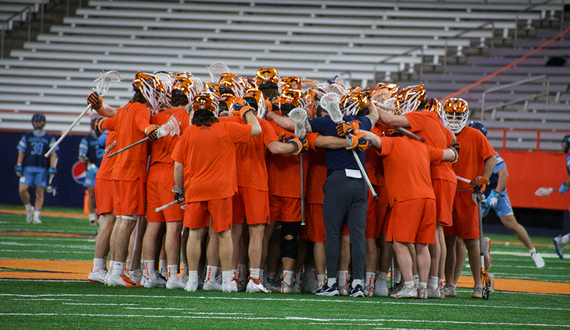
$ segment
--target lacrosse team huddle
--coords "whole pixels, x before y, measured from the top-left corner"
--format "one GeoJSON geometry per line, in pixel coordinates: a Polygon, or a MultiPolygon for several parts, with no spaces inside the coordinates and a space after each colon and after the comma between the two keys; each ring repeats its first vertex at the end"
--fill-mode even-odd
{"type": "MultiPolygon", "coordinates": [[[[483,298],[492,281],[486,272],[490,265],[489,240],[480,240],[480,207],[493,207],[505,199],[510,209],[505,190],[497,192],[491,178],[500,159],[480,129],[481,123],[466,125],[470,111],[465,100],[451,97],[443,103],[428,97],[423,85],[402,88],[394,83],[379,83],[373,88],[352,87],[339,75],[324,83],[292,77],[280,77],[274,68],[260,68],[254,77],[246,78],[231,73],[222,62],[210,66],[211,83],[205,83],[188,72],[146,74],[138,71],[133,82],[134,96],[121,108],[106,106],[101,95],[93,91],[86,101],[101,117],[92,119],[92,130],[105,138],[105,155],[97,168],[94,189],[97,213],[101,220],[89,281],[117,286],[198,290],[297,293],[308,290],[318,295],[383,296],[420,299],[453,297],[467,252],[474,282],[473,298],[483,298]],[[391,266],[392,271],[390,290],[387,281],[391,266]]],[[[92,143],[83,151],[85,164],[100,163],[85,157],[92,143]]]]}

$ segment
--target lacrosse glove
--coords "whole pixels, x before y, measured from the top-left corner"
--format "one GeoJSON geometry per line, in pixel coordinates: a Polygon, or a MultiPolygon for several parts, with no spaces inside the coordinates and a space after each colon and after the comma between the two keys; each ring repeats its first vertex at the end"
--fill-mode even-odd
{"type": "Polygon", "coordinates": [[[87,102],[91,107],[93,110],[97,111],[102,107],[103,103],[103,101],[101,97],[97,92],[92,92],[87,98],[87,102]]]}
{"type": "Polygon", "coordinates": [[[370,145],[370,140],[364,139],[365,133],[360,133],[355,135],[350,133],[347,136],[350,144],[351,145],[345,149],[350,150],[355,150],[356,152],[360,152],[364,151],[368,149],[370,145]]]}
{"type": "Polygon", "coordinates": [[[15,166],[15,170],[16,174],[18,177],[22,177],[23,173],[22,165],[19,164],[15,166]]]}
{"type": "Polygon", "coordinates": [[[344,123],[339,124],[336,126],[337,132],[338,135],[342,137],[347,135],[348,134],[358,134],[359,132],[359,124],[356,122],[352,123],[348,123],[342,122],[344,123]]]}
{"type": "Polygon", "coordinates": [[[144,133],[148,136],[151,141],[155,141],[159,139],[158,132],[160,126],[156,125],[150,125],[145,129],[144,133]]]}
{"type": "Polygon", "coordinates": [[[485,202],[485,205],[489,207],[493,207],[496,206],[499,200],[502,196],[502,195],[498,193],[494,190],[491,190],[491,191],[485,202]]]}
{"type": "Polygon", "coordinates": [[[565,184],[567,183],[562,183],[558,191],[560,193],[565,193],[567,192],[569,187],[569,186],[565,184]]]}

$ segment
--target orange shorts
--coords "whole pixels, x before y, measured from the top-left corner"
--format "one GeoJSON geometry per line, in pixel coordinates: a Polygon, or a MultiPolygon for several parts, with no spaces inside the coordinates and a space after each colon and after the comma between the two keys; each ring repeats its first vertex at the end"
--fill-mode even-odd
{"type": "MultiPolygon", "coordinates": [[[[377,205],[379,201],[375,200],[372,194],[369,189],[368,206],[366,222],[365,237],[367,239],[374,239],[378,237],[379,230],[378,227],[378,212],[377,205]]],[[[376,186],[374,186],[374,190],[377,191],[376,186]]]]}
{"type": "Polygon", "coordinates": [[[422,198],[424,199],[415,199],[404,201],[395,201],[391,209],[387,237],[387,241],[392,241],[392,239],[398,242],[416,243],[425,244],[435,244],[436,212],[435,199],[422,198]]]}
{"type": "Polygon", "coordinates": [[[166,163],[155,163],[150,168],[147,178],[147,222],[167,222],[182,221],[184,217],[184,211],[176,204],[157,213],[155,209],[174,200],[172,189],[175,183],[173,174],[174,170],[174,166],[166,163]]]}
{"type": "Polygon", "coordinates": [[[472,200],[472,190],[465,191],[458,191],[456,192],[453,204],[453,224],[449,227],[444,227],[444,236],[455,235],[460,238],[469,239],[474,239],[479,238],[479,221],[478,208],[477,204],[474,204],[472,200]]]}
{"type": "Polygon", "coordinates": [[[453,224],[452,215],[453,203],[455,195],[457,184],[453,182],[439,179],[436,179],[432,181],[433,188],[436,198],[436,218],[441,226],[450,226],[453,224]]]}
{"type": "Polygon", "coordinates": [[[210,201],[194,202],[187,203],[187,204],[184,216],[184,226],[193,229],[198,229],[206,227],[210,225],[210,215],[212,220],[212,229],[216,232],[220,232],[232,229],[232,198],[228,196],[228,198],[210,201]]]}
{"type": "Polygon", "coordinates": [[[270,218],[273,223],[278,221],[285,222],[297,222],[301,221],[301,198],[292,198],[269,195],[270,214],[270,218]]]}
{"type": "Polygon", "coordinates": [[[96,178],[95,183],[95,194],[97,213],[99,215],[103,214],[112,213],[114,208],[113,188],[114,184],[112,180],[109,180],[96,178]]]}
{"type": "Polygon", "coordinates": [[[269,224],[269,193],[265,191],[239,186],[238,191],[232,198],[233,212],[233,224],[243,224],[245,219],[245,223],[250,224],[269,224]]]}
{"type": "Polygon", "coordinates": [[[377,217],[376,231],[377,229],[376,237],[379,237],[381,235],[386,235],[389,221],[388,221],[390,213],[390,208],[387,190],[385,186],[379,186],[376,190],[379,198],[376,202],[377,212],[377,217]]]}
{"type": "Polygon", "coordinates": [[[306,231],[306,236],[301,236],[312,242],[325,243],[325,228],[323,219],[322,204],[307,204],[305,211],[305,217],[306,225],[302,227],[304,227],[306,231]]]}
{"type": "Polygon", "coordinates": [[[114,180],[114,211],[116,216],[129,216],[134,214],[139,215],[145,215],[146,191],[146,184],[140,179],[133,181],[122,181],[114,180]]]}

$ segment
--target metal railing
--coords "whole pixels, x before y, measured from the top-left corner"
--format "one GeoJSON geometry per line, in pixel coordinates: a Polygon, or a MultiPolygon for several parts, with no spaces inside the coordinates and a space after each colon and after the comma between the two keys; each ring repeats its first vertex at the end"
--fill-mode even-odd
{"type": "Polygon", "coordinates": [[[536,151],[540,151],[541,133],[553,133],[566,134],[570,134],[570,130],[550,130],[528,129],[523,129],[501,128],[487,128],[488,131],[502,131],[502,150],[507,150],[506,143],[507,145],[507,135],[510,131],[511,133],[518,132],[529,132],[536,133],[536,151]]]}
{"type": "Polygon", "coordinates": [[[509,105],[515,104],[520,102],[546,95],[546,103],[549,103],[550,85],[550,81],[547,75],[542,75],[524,79],[507,84],[497,86],[487,89],[482,93],[481,104],[481,120],[484,120],[484,115],[485,111],[502,107],[509,105]],[[498,105],[486,109],[485,106],[486,94],[490,93],[531,82],[542,79],[546,79],[546,92],[537,93],[518,99],[507,102],[504,102],[498,105]]]}

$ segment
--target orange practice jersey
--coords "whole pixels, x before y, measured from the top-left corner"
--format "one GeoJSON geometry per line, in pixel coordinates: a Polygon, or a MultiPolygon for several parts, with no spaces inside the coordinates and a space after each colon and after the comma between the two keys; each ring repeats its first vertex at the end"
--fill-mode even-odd
{"type": "MultiPolygon", "coordinates": [[[[425,139],[426,144],[435,148],[441,149],[445,149],[451,146],[453,138],[453,133],[443,125],[436,112],[428,111],[421,111],[417,112],[413,112],[405,115],[410,123],[412,132],[425,139]]],[[[438,165],[431,167],[431,179],[441,179],[456,182],[456,176],[451,164],[448,162],[442,162],[438,165]]]]}
{"type": "MultiPolygon", "coordinates": [[[[378,164],[382,162],[379,156],[379,153],[374,150],[367,150],[365,161],[366,171],[368,173],[370,182],[375,186],[377,186],[378,182],[377,178],[375,174],[377,170],[378,164]]],[[[382,132],[380,128],[379,129],[376,125],[369,131],[381,137],[382,132]]],[[[374,147],[370,149],[375,149],[374,147]]]]}
{"type": "Polygon", "coordinates": [[[312,149],[308,154],[309,162],[309,166],[308,171],[311,173],[307,176],[306,185],[307,186],[306,193],[306,202],[309,204],[323,204],[324,195],[322,190],[327,178],[326,155],[326,148],[314,148],[314,142],[318,134],[307,134],[307,138],[312,149]]]}
{"type": "Polygon", "coordinates": [[[185,198],[187,203],[222,199],[232,197],[237,191],[236,158],[235,143],[244,143],[249,140],[252,130],[252,126],[225,121],[221,121],[210,126],[196,126],[192,125],[185,129],[172,154],[172,158],[177,162],[184,164],[184,181],[186,193],[185,198]]]}
{"type": "Polygon", "coordinates": [[[407,137],[382,137],[381,140],[382,145],[381,152],[383,159],[384,170],[390,204],[391,206],[394,201],[404,201],[413,199],[426,198],[436,199],[435,198],[430,175],[430,164],[436,165],[440,163],[443,156],[443,150],[434,148],[416,140],[413,140],[407,137]]]}
{"type": "MultiPolygon", "coordinates": [[[[145,105],[137,102],[128,104],[119,111],[112,117],[107,119],[102,123],[101,127],[106,130],[113,130],[117,131],[116,145],[112,150],[118,150],[128,146],[146,137],[145,130],[149,125],[151,112],[145,105]]],[[[148,157],[147,152],[147,143],[144,142],[114,156],[118,159],[113,167],[112,180],[123,181],[134,181],[140,178],[144,182],[146,182],[148,157]]]]}
{"type": "MultiPolygon", "coordinates": [[[[174,161],[171,157],[172,152],[176,144],[180,137],[176,135],[173,136],[167,135],[156,141],[153,141],[151,145],[151,165],[157,163],[168,163],[173,165],[174,161]]],[[[150,124],[155,124],[160,126],[168,122],[173,115],[178,121],[180,125],[180,131],[182,131],[189,126],[189,117],[184,108],[176,108],[174,109],[169,109],[158,113],[151,117],[150,124]]]]}
{"type": "MultiPolygon", "coordinates": [[[[486,138],[479,130],[467,126],[462,129],[462,131],[456,135],[457,140],[460,144],[460,153],[457,162],[453,164],[453,168],[457,176],[473,180],[478,176],[482,175],[484,170],[484,161],[491,156],[495,155],[495,151],[486,138]]],[[[471,184],[458,180],[457,185],[457,190],[468,189],[474,188],[471,184]]]]}
{"type": "MultiPolygon", "coordinates": [[[[273,128],[267,120],[257,118],[263,133],[249,139],[246,143],[236,145],[237,163],[237,178],[238,186],[250,188],[268,192],[268,178],[266,161],[265,161],[267,146],[271,141],[279,141],[273,128]]],[[[239,123],[246,123],[239,117],[227,117],[220,119],[239,123]]]]}
{"type": "MultiPolygon", "coordinates": [[[[114,167],[116,158],[115,157],[107,158],[107,154],[109,154],[117,150],[115,145],[114,147],[110,149],[108,153],[105,153],[96,176],[96,178],[107,180],[111,180],[113,168],[114,167]]],[[[116,140],[116,131],[110,131],[106,138],[106,142],[105,149],[109,148],[116,140]]]]}

